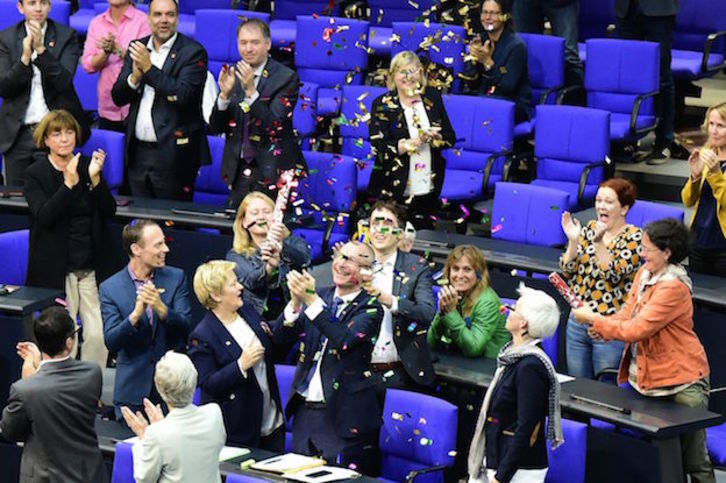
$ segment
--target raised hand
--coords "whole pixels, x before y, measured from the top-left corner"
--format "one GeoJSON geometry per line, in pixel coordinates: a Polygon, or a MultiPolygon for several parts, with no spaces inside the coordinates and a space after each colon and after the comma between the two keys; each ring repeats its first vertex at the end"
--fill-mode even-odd
{"type": "Polygon", "coordinates": [[[264,357],[265,350],[264,346],[260,345],[253,345],[244,348],[239,359],[242,369],[246,371],[252,367],[264,357]]]}
{"type": "Polygon", "coordinates": [[[245,91],[246,96],[251,96],[255,92],[256,88],[254,84],[254,71],[251,66],[241,59],[236,65],[236,75],[245,91]]]}
{"type": "Polygon", "coordinates": [[[33,48],[32,46],[33,42],[33,38],[31,33],[28,33],[23,39],[22,43],[22,47],[21,62],[25,64],[26,66],[30,64],[32,56],[33,48]]]}
{"type": "Polygon", "coordinates": [[[32,48],[36,53],[41,54],[45,50],[45,46],[43,44],[43,36],[42,29],[40,25],[37,21],[31,20],[25,23],[32,36],[32,48]]]}
{"type": "Polygon", "coordinates": [[[144,416],[139,410],[135,413],[131,411],[127,406],[121,406],[121,412],[128,426],[134,433],[139,439],[143,439],[144,434],[145,430],[148,426],[148,423],[144,417],[144,416]]]}
{"type": "Polygon", "coordinates": [[[145,412],[148,419],[151,424],[158,422],[165,418],[162,410],[160,404],[154,405],[148,398],[144,398],[143,403],[145,412]]]}
{"type": "Polygon", "coordinates": [[[221,69],[218,78],[218,84],[220,88],[220,95],[224,100],[228,100],[234,87],[235,79],[235,74],[233,70],[229,68],[228,64],[224,64],[221,69]]]}
{"type": "Polygon", "coordinates": [[[144,75],[151,67],[151,63],[150,54],[145,45],[142,42],[137,41],[130,43],[128,50],[128,55],[130,55],[132,60],[132,81],[134,84],[138,84],[144,75]]]}
{"type": "Polygon", "coordinates": [[[445,315],[455,310],[458,303],[460,297],[457,291],[451,286],[447,285],[448,286],[443,286],[439,294],[438,301],[439,299],[439,314],[445,315]]]}
{"type": "Polygon", "coordinates": [[[79,181],[79,176],[77,170],[78,164],[80,157],[80,153],[75,155],[67,165],[63,172],[64,180],[65,185],[71,190],[79,181]]]}
{"type": "Polygon", "coordinates": [[[718,157],[714,151],[710,149],[702,149],[700,152],[700,157],[703,161],[704,164],[708,169],[711,174],[720,172],[720,163],[718,157]]]}
{"type": "Polygon", "coordinates": [[[97,186],[100,181],[102,170],[106,157],[106,153],[101,149],[96,149],[92,155],[91,162],[89,163],[88,172],[89,177],[94,187],[97,186]]]}
{"type": "Polygon", "coordinates": [[[573,218],[571,214],[567,211],[562,213],[561,221],[562,229],[569,241],[577,242],[579,238],[581,230],[581,225],[578,219],[573,218]]]}

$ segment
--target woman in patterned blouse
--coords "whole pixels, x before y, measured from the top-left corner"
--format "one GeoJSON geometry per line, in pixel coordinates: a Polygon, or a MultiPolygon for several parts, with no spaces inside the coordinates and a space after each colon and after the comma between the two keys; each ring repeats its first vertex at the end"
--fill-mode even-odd
{"type": "MultiPolygon", "coordinates": [[[[626,223],[625,215],[635,202],[636,188],[630,181],[620,178],[613,178],[600,183],[595,202],[597,219],[591,221],[584,227],[566,211],[562,217],[562,227],[568,239],[568,245],[560,260],[560,267],[572,291],[597,314],[612,315],[622,307],[641,262],[640,258],[642,229],[626,223]]],[[[569,319],[566,333],[566,350],[568,371],[571,376],[594,378],[604,369],[617,368],[625,343],[618,341],[607,342],[591,338],[585,327],[569,319]]]]}

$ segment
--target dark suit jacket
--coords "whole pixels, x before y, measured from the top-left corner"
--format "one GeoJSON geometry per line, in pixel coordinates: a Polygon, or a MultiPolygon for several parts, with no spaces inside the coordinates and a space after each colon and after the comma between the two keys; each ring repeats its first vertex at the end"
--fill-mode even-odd
{"type": "MultiPolygon", "coordinates": [[[[256,447],[259,443],[263,409],[263,396],[253,369],[248,369],[246,379],[240,371],[238,360],[242,353],[242,349],[214,313],[209,310],[203,319],[195,328],[189,338],[189,354],[199,374],[198,384],[201,389],[201,403],[215,402],[221,407],[227,434],[227,444],[237,446],[256,447]]],[[[283,409],[276,380],[274,364],[274,348],[272,342],[260,325],[261,319],[253,307],[245,304],[240,310],[241,317],[246,321],[265,348],[265,359],[268,385],[271,397],[275,402],[279,411],[283,409]]]]}
{"type": "Polygon", "coordinates": [[[221,176],[228,185],[233,183],[243,162],[240,157],[243,149],[243,131],[245,122],[249,124],[249,138],[254,149],[256,163],[263,171],[263,176],[276,182],[278,169],[304,168],[306,167],[298,139],[292,128],[292,113],[297,102],[299,91],[299,78],[297,73],[269,57],[257,86],[259,98],[251,104],[249,112],[245,114],[239,104],[245,99],[244,91],[237,79],[231,97],[229,107],[223,111],[218,110],[216,101],[210,119],[210,129],[213,133],[226,135],[221,172],[221,176]]]}
{"type": "Polygon", "coordinates": [[[116,211],[116,202],[102,176],[98,186],[89,191],[90,181],[88,174],[90,158],[83,156],[79,159],[78,170],[80,180],[73,190],[68,189],[63,182],[63,175],[55,169],[47,159],[39,160],[28,167],[25,178],[24,193],[30,210],[30,242],[26,285],[53,288],[64,290],[67,265],[68,228],[70,223],[70,209],[77,195],[88,194],[93,203],[92,224],[92,247],[97,284],[100,283],[121,267],[120,249],[108,229],[107,220],[113,217],[116,211]]]}
{"type": "Polygon", "coordinates": [[[428,328],[435,315],[435,309],[432,288],[432,278],[430,269],[425,259],[414,254],[398,251],[396,262],[394,266],[394,275],[392,291],[393,296],[398,297],[398,313],[392,317],[393,329],[393,340],[405,370],[413,380],[420,384],[428,386],[432,384],[435,376],[426,338],[428,328]]]}
{"type": "Polygon", "coordinates": [[[8,404],[3,411],[0,429],[3,437],[13,441],[24,441],[24,445],[20,473],[20,483],[87,482],[104,482],[108,480],[95,429],[95,419],[97,404],[101,396],[102,374],[100,367],[94,363],[77,361],[69,358],[63,361],[44,363],[36,374],[17,381],[11,386],[8,404]]]}
{"type": "Polygon", "coordinates": [[[117,364],[113,396],[115,405],[138,405],[150,394],[155,364],[169,348],[170,329],[188,334],[190,326],[191,313],[188,289],[185,274],[181,269],[167,266],[155,270],[153,283],[156,287],[166,289],[161,295],[161,300],[169,308],[166,321],[161,321],[154,315],[153,326],[144,313],[136,327],[132,326],[128,318],[134,308],[136,299],[136,288],[126,266],[101,284],[99,290],[99,295],[104,326],[104,338],[108,350],[117,354],[117,364]]]}
{"type": "MultiPolygon", "coordinates": [[[[397,146],[399,140],[409,138],[409,133],[404,113],[396,92],[391,91],[373,100],[371,121],[369,125],[369,133],[371,144],[375,151],[375,163],[370,179],[369,192],[399,201],[403,201],[403,196],[408,180],[410,157],[407,153],[399,155],[397,146]]],[[[435,197],[439,196],[444,181],[445,161],[440,150],[453,146],[456,137],[439,92],[433,88],[427,87],[422,97],[431,127],[440,126],[443,143],[437,147],[431,145],[433,183],[435,197]]]]}
{"type": "MultiPolygon", "coordinates": [[[[286,408],[287,417],[294,415],[303,400],[298,391],[314,363],[314,357],[323,335],[328,339],[327,349],[323,357],[320,371],[327,411],[334,425],[336,434],[342,438],[354,438],[375,430],[381,425],[381,409],[378,404],[375,389],[375,379],[370,376],[370,365],[372,350],[372,338],[378,335],[384,308],[364,290],[351,303],[346,306],[337,320],[327,306],[314,320],[308,320],[303,310],[293,327],[285,327],[283,323],[284,313],[276,322],[274,332],[275,344],[291,344],[304,334],[303,345],[294,376],[286,408]]],[[[334,288],[325,288],[318,293],[329,308],[332,304],[334,288]]]]}
{"type": "Polygon", "coordinates": [[[2,102],[0,109],[0,152],[4,153],[10,148],[23,124],[29,101],[33,74],[32,63],[40,69],[44,96],[49,109],[64,109],[70,112],[80,124],[82,135],[77,144],[82,145],[90,135],[90,121],[84,112],[73,85],[73,79],[82,50],[79,38],[72,29],[48,19],[45,40],[46,51],[28,66],[21,62],[22,42],[26,34],[23,21],[0,32],[0,95],[2,102]]]}
{"type": "MultiPolygon", "coordinates": [[[[679,0],[637,0],[637,1],[643,13],[647,16],[667,16],[676,15],[679,10],[679,0]]],[[[627,16],[631,2],[635,2],[635,0],[615,0],[614,8],[616,17],[623,18],[627,16]]]]}
{"type": "MultiPolygon", "coordinates": [[[[133,90],[128,84],[128,78],[132,71],[132,60],[130,56],[125,57],[123,68],[112,89],[112,99],[117,106],[130,105],[125,143],[125,159],[128,160],[129,146],[135,136],[135,129],[139,106],[145,85],[155,88],[155,94],[152,110],[152,117],[160,152],[164,154],[158,160],[176,168],[186,186],[193,187],[200,164],[212,164],[201,108],[202,95],[207,73],[207,53],[202,45],[179,32],[162,68],[158,69],[154,65],[143,77],[138,90],[133,90]]],[[[145,37],[138,40],[146,45],[150,37],[145,37]]]]}

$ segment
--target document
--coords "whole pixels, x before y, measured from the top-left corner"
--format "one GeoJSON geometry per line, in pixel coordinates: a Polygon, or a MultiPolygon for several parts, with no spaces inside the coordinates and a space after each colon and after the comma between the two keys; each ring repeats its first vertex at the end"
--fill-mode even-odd
{"type": "Polygon", "coordinates": [[[219,462],[227,461],[235,458],[249,454],[251,451],[246,448],[224,446],[220,452],[219,458],[219,462]]]}
{"type": "Polygon", "coordinates": [[[326,464],[326,461],[322,459],[293,453],[289,453],[270,458],[256,463],[251,466],[251,469],[279,474],[283,474],[287,477],[289,473],[292,473],[322,466],[326,464]]]}
{"type": "Polygon", "coordinates": [[[285,476],[288,480],[292,480],[307,483],[326,483],[344,480],[360,478],[361,474],[352,470],[344,468],[328,466],[321,466],[316,468],[300,471],[293,473],[286,473],[285,476]]]}

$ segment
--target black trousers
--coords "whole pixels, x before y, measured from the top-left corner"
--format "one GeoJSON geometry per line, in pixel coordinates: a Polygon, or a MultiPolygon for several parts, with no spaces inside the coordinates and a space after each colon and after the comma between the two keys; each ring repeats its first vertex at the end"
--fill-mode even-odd
{"type": "Polygon", "coordinates": [[[283,423],[282,425],[270,434],[266,436],[261,436],[258,446],[261,449],[277,453],[285,453],[285,424],[283,423]]]}
{"type": "Polygon", "coordinates": [[[173,164],[164,159],[165,154],[161,151],[156,143],[150,143],[133,140],[131,144],[127,178],[131,195],[137,197],[169,199],[173,200],[192,201],[194,187],[192,182],[186,182],[183,170],[173,166],[173,164]]]}
{"type": "Polygon", "coordinates": [[[3,162],[5,174],[5,185],[22,187],[24,183],[25,170],[31,164],[38,159],[42,159],[46,155],[44,151],[38,149],[33,140],[33,130],[36,125],[27,125],[22,126],[12,146],[3,155],[3,162]]]}
{"type": "Polygon", "coordinates": [[[275,163],[262,161],[253,160],[250,162],[240,159],[236,177],[232,183],[232,189],[226,204],[230,208],[236,209],[247,194],[254,191],[263,192],[275,200],[277,195],[277,191],[275,187],[279,176],[279,173],[275,163]]]}
{"type": "Polygon", "coordinates": [[[124,120],[118,121],[114,121],[110,120],[100,117],[98,123],[98,127],[101,129],[119,132],[122,133],[126,133],[126,124],[124,120]]]}
{"type": "Polygon", "coordinates": [[[689,255],[689,267],[692,272],[700,273],[724,277],[726,277],[726,250],[703,250],[693,247],[689,255]]]}

